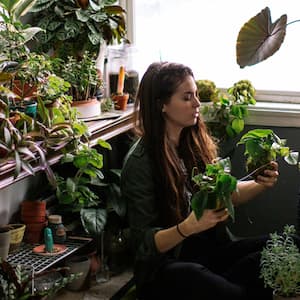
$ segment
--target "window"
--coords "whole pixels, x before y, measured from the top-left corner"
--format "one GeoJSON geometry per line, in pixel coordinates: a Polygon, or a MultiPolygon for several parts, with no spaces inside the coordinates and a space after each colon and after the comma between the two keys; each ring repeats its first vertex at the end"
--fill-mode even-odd
{"type": "Polygon", "coordinates": [[[209,79],[214,81],[218,87],[228,88],[235,82],[242,79],[249,79],[257,90],[275,91],[280,102],[280,95],[287,94],[278,91],[289,91],[289,102],[296,102],[300,93],[299,59],[300,47],[299,41],[300,29],[300,23],[295,23],[288,26],[284,42],[278,52],[266,60],[256,65],[241,69],[236,62],[235,45],[239,30],[243,24],[267,6],[271,9],[272,23],[283,14],[287,14],[289,22],[300,18],[299,7],[299,0],[278,1],[274,0],[265,1],[259,0],[246,1],[226,0],[212,0],[208,1],[190,0],[128,0],[130,11],[133,15],[133,41],[137,50],[135,65],[141,76],[152,61],[164,60],[180,62],[188,65],[193,69],[196,79],[209,79]]]}

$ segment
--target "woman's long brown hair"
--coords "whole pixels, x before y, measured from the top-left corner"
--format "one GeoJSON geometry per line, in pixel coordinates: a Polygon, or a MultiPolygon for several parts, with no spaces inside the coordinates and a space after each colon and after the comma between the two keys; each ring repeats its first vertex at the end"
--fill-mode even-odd
{"type": "Polygon", "coordinates": [[[216,146],[209,134],[201,117],[198,118],[198,122],[193,126],[184,128],[181,133],[179,147],[176,149],[169,140],[166,133],[166,125],[162,110],[163,104],[168,103],[178,87],[188,76],[194,77],[192,70],[188,67],[181,64],[163,62],[150,64],[140,83],[135,104],[136,110],[136,117],[135,121],[137,134],[142,137],[145,148],[152,162],[153,174],[153,180],[156,182],[157,204],[160,209],[162,225],[172,225],[180,221],[186,216],[188,204],[184,191],[187,181],[190,183],[190,178],[193,167],[198,167],[203,171],[207,163],[211,163],[216,156],[216,146]],[[188,178],[185,177],[180,159],[184,161],[185,166],[187,170],[188,178]]]}

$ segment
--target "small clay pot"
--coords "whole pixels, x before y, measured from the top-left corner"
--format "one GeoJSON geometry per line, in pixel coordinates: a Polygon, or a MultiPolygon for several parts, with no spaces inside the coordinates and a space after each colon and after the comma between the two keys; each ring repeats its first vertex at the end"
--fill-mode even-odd
{"type": "Polygon", "coordinates": [[[127,109],[127,105],[129,97],[129,93],[124,93],[122,94],[116,94],[112,95],[112,99],[114,103],[115,109],[117,110],[121,110],[125,111],[127,109]]]}

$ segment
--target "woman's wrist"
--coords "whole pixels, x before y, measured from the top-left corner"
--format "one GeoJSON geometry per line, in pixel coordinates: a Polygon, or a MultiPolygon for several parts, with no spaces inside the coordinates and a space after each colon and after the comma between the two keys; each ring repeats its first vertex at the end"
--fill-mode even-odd
{"type": "Polygon", "coordinates": [[[189,235],[186,230],[185,225],[184,227],[184,222],[180,223],[179,222],[176,226],[177,233],[183,238],[187,238],[189,235]]]}

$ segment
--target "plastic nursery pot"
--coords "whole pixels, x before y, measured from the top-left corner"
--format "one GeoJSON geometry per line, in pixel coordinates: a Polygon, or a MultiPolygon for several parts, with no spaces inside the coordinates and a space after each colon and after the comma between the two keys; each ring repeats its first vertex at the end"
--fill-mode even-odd
{"type": "Polygon", "coordinates": [[[120,95],[118,94],[116,94],[112,95],[112,99],[114,103],[115,109],[120,110],[126,110],[129,97],[129,93],[124,93],[120,95]]]}
{"type": "Polygon", "coordinates": [[[11,253],[17,250],[23,240],[25,230],[26,226],[25,224],[9,224],[4,227],[8,228],[10,235],[10,240],[9,253],[11,253]]]}

